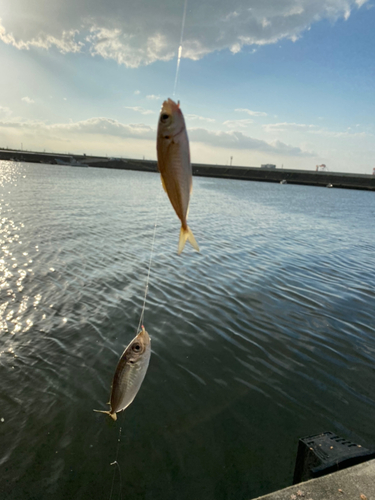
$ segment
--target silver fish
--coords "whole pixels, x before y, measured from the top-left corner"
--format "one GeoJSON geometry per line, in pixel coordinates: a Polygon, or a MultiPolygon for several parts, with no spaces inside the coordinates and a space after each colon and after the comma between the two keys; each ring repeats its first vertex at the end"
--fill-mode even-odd
{"type": "Polygon", "coordinates": [[[142,329],[126,348],[121,357],[118,363],[113,380],[110,399],[110,411],[93,410],[94,411],[107,414],[114,420],[117,420],[117,413],[126,409],[132,403],[140,388],[146,374],[149,363],[151,352],[151,340],[143,325],[142,329]]]}
{"type": "Polygon", "coordinates": [[[160,114],[157,135],[157,146],[158,168],[160,172],[163,186],[177,215],[181,222],[181,227],[178,248],[178,255],[182,252],[187,239],[198,252],[200,250],[192,232],[187,224],[187,219],[190,199],[190,195],[192,190],[192,170],[190,159],[189,143],[184,118],[178,101],[177,105],[173,100],[169,99],[163,103],[160,114]]]}

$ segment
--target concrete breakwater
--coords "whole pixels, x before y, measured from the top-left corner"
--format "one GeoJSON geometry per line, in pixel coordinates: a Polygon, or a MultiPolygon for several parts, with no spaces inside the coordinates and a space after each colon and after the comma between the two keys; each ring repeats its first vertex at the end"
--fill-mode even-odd
{"type": "Polygon", "coordinates": [[[314,479],[256,498],[255,500],[287,500],[294,499],[302,500],[306,499],[337,500],[370,500],[375,498],[375,459],[316,479],[314,479]]]}
{"type": "MultiPolygon", "coordinates": [[[[283,169],[265,169],[257,167],[248,167],[200,164],[193,164],[193,175],[197,176],[257,181],[320,186],[338,188],[358,189],[375,191],[375,175],[318,171],[283,169]]],[[[76,162],[93,167],[157,172],[157,162],[153,160],[122,159],[81,155],[66,155],[50,153],[38,153],[22,151],[0,150],[0,159],[8,160],[55,164],[63,162],[74,167],[76,162]]]]}

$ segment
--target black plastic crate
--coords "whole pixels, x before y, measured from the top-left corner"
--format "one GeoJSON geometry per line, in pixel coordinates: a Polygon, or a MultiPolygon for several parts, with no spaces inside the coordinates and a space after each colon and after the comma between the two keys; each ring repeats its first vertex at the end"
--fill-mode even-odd
{"type": "Polygon", "coordinates": [[[344,468],[375,458],[375,449],[370,450],[360,445],[358,445],[329,431],[320,434],[299,439],[298,449],[294,474],[293,485],[313,478],[319,477],[344,468]]]}

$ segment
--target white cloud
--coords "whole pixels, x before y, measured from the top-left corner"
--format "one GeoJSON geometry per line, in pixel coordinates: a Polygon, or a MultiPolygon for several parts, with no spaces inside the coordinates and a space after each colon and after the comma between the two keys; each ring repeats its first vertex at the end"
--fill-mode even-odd
{"type": "MultiPolygon", "coordinates": [[[[153,152],[155,149],[156,129],[144,124],[124,124],[112,119],[101,117],[96,117],[76,122],[49,124],[39,121],[0,120],[0,128],[3,132],[7,132],[14,136],[24,137],[31,141],[36,139],[44,144],[49,141],[54,140],[56,144],[68,142],[79,151],[82,139],[89,137],[94,145],[97,141],[106,142],[108,138],[117,139],[137,139],[145,141],[151,141],[153,152]]],[[[223,131],[215,132],[202,128],[189,128],[189,138],[191,144],[200,143],[217,148],[228,148],[232,151],[241,150],[249,150],[263,153],[293,157],[310,157],[312,153],[279,141],[269,142],[253,138],[238,131],[223,131]]]]}
{"type": "Polygon", "coordinates": [[[285,122],[281,123],[278,123],[262,125],[264,130],[269,133],[292,132],[300,132],[334,138],[347,137],[369,137],[373,135],[366,132],[353,132],[350,126],[346,131],[337,131],[321,128],[319,128],[315,125],[310,124],[306,124],[290,123],[285,122]]]}
{"type": "Polygon", "coordinates": [[[360,138],[373,137],[373,134],[372,134],[365,132],[351,132],[350,128],[349,130],[343,132],[341,131],[335,131],[324,129],[320,129],[316,130],[310,130],[309,132],[313,134],[319,135],[332,138],[360,138]]]}
{"type": "MultiPolygon", "coordinates": [[[[89,12],[87,8],[87,0],[51,0],[47,2],[31,2],[27,0],[2,0],[2,19],[0,23],[0,40],[21,49],[42,48],[49,50],[53,46],[63,53],[89,51],[92,55],[114,60],[129,67],[136,67],[160,60],[167,61],[176,56],[181,34],[182,9],[170,0],[159,2],[151,0],[139,0],[135,2],[125,2],[121,0],[91,0],[89,12]]],[[[278,42],[283,39],[297,40],[314,23],[323,19],[334,21],[340,18],[347,19],[351,12],[368,4],[369,0],[271,0],[267,2],[256,0],[234,0],[230,2],[218,2],[214,0],[205,0],[203,9],[201,0],[190,0],[186,17],[182,56],[196,60],[211,52],[226,49],[236,53],[246,46],[257,47],[278,42]]]]}
{"type": "Polygon", "coordinates": [[[304,124],[292,123],[282,122],[284,123],[275,123],[267,124],[262,126],[265,131],[268,132],[273,132],[294,131],[302,131],[304,132],[313,130],[317,128],[316,126],[308,124],[304,124]]]}
{"type": "Polygon", "coordinates": [[[160,100],[161,98],[161,96],[159,95],[155,95],[151,94],[153,95],[147,95],[146,98],[150,100],[160,100]]]}
{"type": "MultiPolygon", "coordinates": [[[[225,159],[234,156],[236,165],[259,165],[263,163],[282,163],[289,168],[314,168],[317,163],[326,163],[330,169],[338,171],[353,171],[354,164],[357,172],[369,173],[369,166],[374,156],[374,138],[370,134],[346,132],[331,132],[318,129],[308,135],[308,142],[305,134],[302,142],[296,142],[288,135],[288,141],[275,140],[271,141],[254,138],[237,130],[223,131],[213,131],[202,128],[188,128],[193,163],[218,163],[225,164],[225,159]]],[[[39,121],[11,119],[6,117],[0,117],[0,133],[3,143],[18,148],[21,141],[36,150],[48,149],[49,151],[93,154],[139,158],[145,155],[150,159],[156,159],[155,149],[156,128],[142,123],[125,124],[111,118],[99,117],[73,122],[51,124],[39,121]]]]}
{"type": "Polygon", "coordinates": [[[76,122],[52,124],[47,124],[43,122],[34,120],[20,121],[13,120],[9,121],[0,120],[0,128],[26,133],[39,136],[41,133],[47,136],[52,136],[62,141],[76,139],[77,145],[79,142],[79,136],[87,134],[92,135],[100,135],[127,138],[155,139],[157,133],[152,128],[144,124],[124,124],[112,119],[100,117],[93,118],[76,122]]]}
{"type": "Polygon", "coordinates": [[[24,49],[28,50],[32,47],[47,49],[53,46],[57,47],[59,51],[63,53],[74,52],[79,52],[84,44],[75,40],[78,30],[62,30],[57,37],[51,34],[46,34],[41,32],[25,40],[14,36],[12,32],[8,32],[2,23],[0,17],[0,40],[7,44],[12,45],[19,49],[24,49]]]}
{"type": "Polygon", "coordinates": [[[97,134],[114,136],[124,138],[135,138],[150,139],[154,140],[156,132],[150,127],[144,124],[123,124],[115,120],[102,117],[98,117],[82,121],[65,124],[44,125],[45,129],[54,133],[59,132],[64,133],[79,133],[96,135],[97,134]]]}
{"type": "Polygon", "coordinates": [[[151,110],[148,110],[142,107],[137,106],[133,107],[125,106],[125,109],[129,109],[133,111],[138,112],[144,115],[154,114],[155,112],[151,110]]]}
{"type": "Polygon", "coordinates": [[[139,90],[135,90],[134,93],[134,95],[139,95],[140,93],[140,91],[139,90]]]}
{"type": "Polygon", "coordinates": [[[35,103],[35,101],[27,96],[24,97],[20,99],[23,100],[21,101],[28,103],[26,104],[31,104],[35,103]]]}
{"type": "Polygon", "coordinates": [[[249,125],[253,123],[253,120],[251,119],[243,119],[239,120],[228,120],[222,123],[229,128],[235,129],[238,128],[245,128],[249,125]]]}
{"type": "Polygon", "coordinates": [[[188,114],[184,116],[189,120],[194,120],[210,122],[211,123],[215,122],[215,119],[201,116],[200,115],[192,114],[188,114]]]}
{"type": "Polygon", "coordinates": [[[12,113],[13,112],[9,109],[11,108],[0,106],[0,115],[6,116],[10,116],[12,113]]]}
{"type": "Polygon", "coordinates": [[[312,152],[304,151],[298,147],[294,147],[281,142],[281,141],[268,142],[250,137],[238,131],[222,132],[224,131],[215,132],[200,128],[193,128],[189,130],[189,136],[190,140],[200,142],[222,148],[237,149],[245,149],[268,153],[291,156],[313,156],[312,152]]]}
{"type": "Polygon", "coordinates": [[[244,108],[238,108],[234,110],[236,111],[234,112],[242,112],[246,113],[251,116],[267,116],[267,113],[264,112],[254,111],[244,108]]]}
{"type": "Polygon", "coordinates": [[[157,32],[150,36],[145,35],[141,36],[126,32],[118,28],[111,29],[95,26],[90,29],[91,34],[86,39],[90,46],[90,52],[93,56],[98,55],[106,59],[112,59],[119,63],[131,68],[135,68],[143,64],[150,64],[159,60],[168,61],[174,57],[175,51],[172,49],[168,39],[164,34],[157,32]]]}

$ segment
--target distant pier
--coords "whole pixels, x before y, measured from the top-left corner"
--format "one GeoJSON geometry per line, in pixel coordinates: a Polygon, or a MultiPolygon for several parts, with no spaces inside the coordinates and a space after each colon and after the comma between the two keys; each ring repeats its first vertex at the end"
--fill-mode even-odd
{"type": "MultiPolygon", "coordinates": [[[[256,167],[247,167],[200,164],[193,164],[193,175],[197,176],[255,181],[319,186],[325,187],[370,190],[375,192],[375,175],[331,172],[325,171],[314,171],[276,168],[272,169],[256,167]]],[[[80,155],[68,155],[49,153],[41,153],[22,151],[0,150],[0,160],[26,161],[24,162],[55,164],[59,163],[56,159],[67,163],[71,161],[80,163],[92,167],[132,170],[151,172],[157,172],[157,162],[152,160],[123,159],[80,155]]],[[[73,163],[71,168],[76,168],[73,163]]]]}

